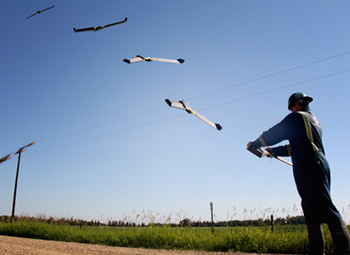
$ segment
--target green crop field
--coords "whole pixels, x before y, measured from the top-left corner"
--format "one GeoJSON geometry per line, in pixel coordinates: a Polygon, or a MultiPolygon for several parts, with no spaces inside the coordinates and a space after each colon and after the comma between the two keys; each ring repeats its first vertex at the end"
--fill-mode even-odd
{"type": "MultiPolygon", "coordinates": [[[[107,245],[112,246],[160,249],[197,250],[205,251],[270,253],[300,254],[304,254],[308,253],[307,229],[305,225],[295,225],[275,226],[273,233],[270,228],[266,226],[262,227],[226,227],[215,228],[213,235],[210,227],[173,227],[167,226],[127,227],[93,226],[74,226],[63,224],[51,223],[33,220],[17,220],[14,222],[0,222],[0,234],[4,235],[51,240],[107,245]]],[[[333,251],[331,237],[327,227],[324,227],[326,242],[326,253],[329,254],[333,251]]]]}

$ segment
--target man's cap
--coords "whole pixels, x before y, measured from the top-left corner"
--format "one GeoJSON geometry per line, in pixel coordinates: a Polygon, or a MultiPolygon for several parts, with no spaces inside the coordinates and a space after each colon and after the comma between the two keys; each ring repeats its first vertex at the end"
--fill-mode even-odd
{"type": "Polygon", "coordinates": [[[305,94],[300,92],[295,92],[297,93],[293,93],[289,98],[288,103],[288,110],[292,110],[291,109],[295,104],[296,102],[301,103],[305,103],[306,105],[313,101],[313,98],[305,94]]]}

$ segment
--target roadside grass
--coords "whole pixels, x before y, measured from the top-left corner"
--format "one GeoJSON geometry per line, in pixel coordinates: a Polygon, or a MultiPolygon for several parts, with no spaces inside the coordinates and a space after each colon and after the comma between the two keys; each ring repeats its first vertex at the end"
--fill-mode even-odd
{"type": "MultiPolygon", "coordinates": [[[[273,233],[269,227],[227,227],[215,228],[213,235],[210,228],[203,227],[199,228],[193,227],[173,227],[167,226],[129,227],[91,226],[73,226],[47,223],[38,221],[16,221],[12,223],[0,223],[0,234],[3,235],[50,240],[96,244],[112,246],[141,248],[164,249],[191,250],[227,252],[265,253],[300,254],[308,254],[307,230],[305,225],[298,225],[276,226],[273,233]]],[[[326,240],[326,253],[330,254],[333,248],[328,228],[324,228],[326,240]]]]}

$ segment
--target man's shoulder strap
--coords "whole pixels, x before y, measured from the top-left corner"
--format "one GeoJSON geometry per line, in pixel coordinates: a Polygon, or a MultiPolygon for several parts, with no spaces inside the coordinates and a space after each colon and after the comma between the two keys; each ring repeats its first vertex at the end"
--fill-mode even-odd
{"type": "Polygon", "coordinates": [[[300,111],[297,112],[302,115],[304,122],[305,127],[307,136],[312,145],[314,151],[318,151],[320,149],[315,145],[314,141],[312,131],[311,125],[306,112],[300,111]]]}

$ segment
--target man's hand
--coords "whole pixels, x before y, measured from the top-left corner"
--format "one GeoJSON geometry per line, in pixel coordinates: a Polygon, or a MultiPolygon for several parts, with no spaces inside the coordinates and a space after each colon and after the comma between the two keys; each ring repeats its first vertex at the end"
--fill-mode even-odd
{"type": "Polygon", "coordinates": [[[267,148],[264,149],[270,154],[265,155],[270,158],[271,158],[275,156],[273,153],[272,148],[269,147],[267,148]]]}

